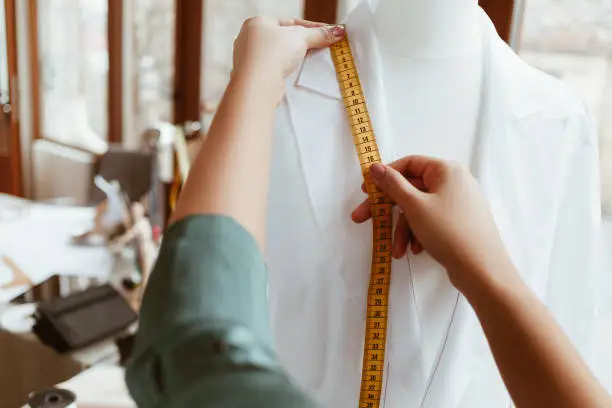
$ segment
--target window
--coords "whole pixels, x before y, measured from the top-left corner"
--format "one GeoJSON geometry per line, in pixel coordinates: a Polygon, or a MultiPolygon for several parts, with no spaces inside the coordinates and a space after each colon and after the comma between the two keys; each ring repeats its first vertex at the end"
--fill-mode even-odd
{"type": "MultiPolygon", "coordinates": [[[[0,0],[0,109],[4,109],[4,104],[10,103],[9,96],[9,81],[8,62],[7,37],[5,21],[5,2],[0,0]]],[[[4,133],[0,135],[0,156],[6,156],[10,153],[9,144],[9,136],[6,125],[8,124],[8,119],[4,112],[0,111],[0,132],[4,133]]]]}
{"type": "Polygon", "coordinates": [[[526,0],[520,53],[523,58],[536,67],[559,78],[573,88],[588,104],[597,126],[600,137],[600,142],[603,188],[603,208],[612,214],[612,0],[526,0]]]}
{"type": "Polygon", "coordinates": [[[204,125],[205,131],[210,121],[210,113],[206,114],[220,99],[227,85],[232,67],[233,42],[239,31],[243,21],[250,16],[261,14],[268,14],[281,17],[302,17],[303,4],[302,0],[262,0],[255,2],[247,0],[208,0],[205,5],[204,20],[203,62],[202,94],[204,113],[204,125]]]}
{"type": "Polygon", "coordinates": [[[38,3],[39,63],[41,87],[41,130],[42,136],[62,143],[99,153],[106,151],[108,117],[107,113],[108,55],[107,30],[108,0],[45,0],[38,3]]]}
{"type": "Polygon", "coordinates": [[[8,67],[7,62],[8,58],[7,41],[6,42],[7,37],[5,21],[5,6],[4,1],[0,1],[0,103],[4,103],[3,98],[8,98],[9,84],[9,80],[8,67]]]}
{"type": "MultiPolygon", "coordinates": [[[[599,132],[603,183],[603,207],[612,213],[612,2],[608,0],[527,0],[525,4],[524,22],[519,54],[534,66],[560,79],[574,89],[586,102],[589,106],[599,132]]],[[[612,335],[612,303],[609,292],[612,287],[612,275],[607,264],[612,261],[607,249],[612,238],[612,225],[604,225],[604,255],[600,286],[602,290],[596,330],[594,371],[609,389],[612,389],[612,352],[609,346],[612,335]]]]}
{"type": "Polygon", "coordinates": [[[124,7],[132,9],[127,11],[128,24],[132,27],[127,34],[130,38],[124,38],[124,46],[130,47],[130,70],[124,84],[130,84],[130,88],[123,91],[132,93],[128,97],[128,111],[124,118],[129,126],[123,137],[126,144],[135,147],[139,147],[142,141],[142,135],[149,128],[159,122],[172,122],[174,65],[175,50],[174,45],[176,16],[175,9],[175,1],[169,0],[133,0],[128,3],[124,3],[124,7]]]}

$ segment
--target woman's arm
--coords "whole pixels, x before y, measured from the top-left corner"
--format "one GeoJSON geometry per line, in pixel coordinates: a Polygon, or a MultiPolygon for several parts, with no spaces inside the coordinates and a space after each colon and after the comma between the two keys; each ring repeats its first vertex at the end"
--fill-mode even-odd
{"type": "Polygon", "coordinates": [[[131,393],[140,408],[213,406],[218,407],[254,406],[277,407],[314,407],[313,403],[297,389],[275,360],[267,303],[267,276],[262,254],[272,126],[275,108],[282,95],[285,75],[297,67],[308,48],[328,45],[341,37],[342,29],[298,20],[282,21],[270,18],[255,18],[246,22],[235,44],[234,73],[206,141],[200,152],[181,195],[171,225],[165,232],[159,256],[145,291],[133,355],[126,372],[126,379],[131,393]]]}
{"type": "Polygon", "coordinates": [[[246,21],[235,43],[233,75],[206,139],[192,167],[171,220],[173,222],[193,214],[217,214],[232,217],[255,237],[262,249],[265,245],[265,230],[272,134],[275,111],[284,91],[284,83],[286,76],[295,70],[309,48],[319,48],[329,46],[344,36],[344,28],[299,20],[281,20],[265,17],[256,17],[246,21]]]}
{"type": "MultiPolygon", "coordinates": [[[[401,207],[405,215],[396,228],[393,252],[397,258],[405,255],[408,245],[419,251],[422,247],[446,268],[451,281],[466,297],[477,313],[504,381],[517,407],[593,408],[612,407],[612,400],[587,367],[576,350],[543,304],[521,279],[510,259],[476,181],[467,170],[457,165],[425,157],[413,156],[399,160],[390,166],[374,165],[371,171],[373,181],[401,207]]],[[[355,222],[363,222],[370,217],[368,205],[366,201],[353,212],[355,222]]]]}
{"type": "Polygon", "coordinates": [[[489,272],[508,267],[516,278],[501,282],[493,282],[484,287],[473,287],[464,293],[476,312],[486,335],[498,368],[517,407],[568,407],[593,408],[612,407],[612,401],[610,397],[589,370],[568,338],[563,332],[545,306],[518,276],[510,263],[501,263],[489,272]]]}

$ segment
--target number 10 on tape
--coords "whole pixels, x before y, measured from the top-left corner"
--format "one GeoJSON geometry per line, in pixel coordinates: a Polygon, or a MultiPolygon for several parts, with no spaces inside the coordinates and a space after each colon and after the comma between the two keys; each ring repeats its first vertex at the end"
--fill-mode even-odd
{"type": "Polygon", "coordinates": [[[367,108],[365,98],[356,68],[348,39],[346,38],[330,47],[337,76],[359,161],[369,199],[373,226],[373,239],[371,271],[367,302],[364,350],[359,408],[380,408],[385,362],[385,351],[387,330],[388,304],[391,270],[392,202],[370,179],[369,170],[372,165],[382,162],[367,108]]]}

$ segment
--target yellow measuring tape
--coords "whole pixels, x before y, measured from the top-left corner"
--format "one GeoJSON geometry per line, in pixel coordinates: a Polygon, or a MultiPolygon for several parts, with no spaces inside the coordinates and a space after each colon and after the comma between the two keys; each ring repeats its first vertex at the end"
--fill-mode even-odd
{"type": "Polygon", "coordinates": [[[379,408],[382,394],[387,328],[389,290],[391,274],[392,202],[370,179],[369,168],[376,163],[382,163],[366,104],[365,98],[356,68],[348,39],[345,38],[331,47],[331,52],[357,152],[369,199],[373,223],[373,243],[371,271],[367,300],[365,339],[359,408],[379,408]]]}

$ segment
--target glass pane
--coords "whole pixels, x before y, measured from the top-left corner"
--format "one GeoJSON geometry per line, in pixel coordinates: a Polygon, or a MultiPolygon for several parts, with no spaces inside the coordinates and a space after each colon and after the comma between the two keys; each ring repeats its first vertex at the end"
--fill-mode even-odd
{"type": "Polygon", "coordinates": [[[522,38],[520,49],[521,56],[538,68],[559,78],[575,90],[588,104],[599,131],[601,147],[601,157],[603,188],[603,206],[612,215],[612,2],[608,0],[526,0],[522,38]]]}
{"type": "Polygon", "coordinates": [[[281,17],[302,17],[303,0],[208,0],[205,5],[204,19],[203,64],[202,92],[204,115],[204,125],[205,131],[210,122],[211,112],[206,112],[213,109],[222,96],[228,81],[232,66],[233,42],[240,29],[242,22],[247,18],[254,15],[265,14],[281,17]]]}
{"type": "Polygon", "coordinates": [[[130,79],[132,86],[132,105],[130,122],[133,129],[125,136],[126,142],[134,138],[133,142],[136,146],[140,144],[142,134],[153,125],[161,121],[168,122],[172,121],[173,91],[175,20],[175,0],[132,0],[133,14],[131,31],[133,52],[131,54],[133,60],[131,64],[133,73],[130,79]]]}
{"type": "Polygon", "coordinates": [[[10,139],[10,117],[2,111],[3,105],[10,102],[9,91],[9,85],[10,81],[9,77],[8,68],[7,37],[5,18],[5,0],[0,0],[0,156],[7,157],[10,153],[10,147],[9,143],[10,139]]]}
{"type": "Polygon", "coordinates": [[[0,104],[9,102],[8,98],[9,96],[9,86],[8,61],[6,35],[5,12],[5,4],[4,0],[0,0],[0,104]]]}
{"type": "MultiPolygon", "coordinates": [[[[527,0],[525,6],[524,25],[522,34],[521,55],[533,65],[559,78],[577,92],[588,104],[597,126],[600,139],[600,153],[602,169],[602,178],[603,208],[612,214],[612,3],[608,0],[527,0]]],[[[604,251],[600,287],[609,289],[602,291],[596,324],[594,356],[598,357],[592,368],[608,389],[612,389],[612,351],[609,346],[612,335],[612,299],[609,295],[612,282],[608,260],[608,251],[604,251]]],[[[603,236],[603,248],[609,247],[612,236],[612,224],[604,223],[603,236]]]]}
{"type": "Polygon", "coordinates": [[[42,127],[43,136],[68,144],[98,152],[104,151],[106,147],[108,114],[107,109],[108,57],[107,30],[108,0],[43,0],[38,2],[39,43],[41,79],[42,127]]]}

